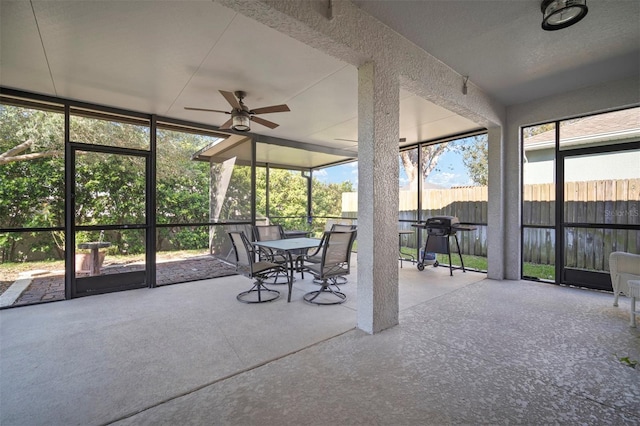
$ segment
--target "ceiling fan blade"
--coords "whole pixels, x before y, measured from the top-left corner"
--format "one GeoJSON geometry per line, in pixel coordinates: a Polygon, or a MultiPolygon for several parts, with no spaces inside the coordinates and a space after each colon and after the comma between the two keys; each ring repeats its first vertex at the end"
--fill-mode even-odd
{"type": "Polygon", "coordinates": [[[226,91],[219,90],[219,91],[222,95],[233,108],[238,109],[242,109],[242,108],[235,96],[234,93],[226,91]]]}
{"type": "Polygon", "coordinates": [[[285,104],[280,104],[282,105],[276,105],[265,107],[258,108],[250,111],[250,114],[262,114],[269,113],[284,112],[288,112],[290,111],[289,107],[285,104]]]}
{"type": "Polygon", "coordinates": [[[259,117],[251,117],[251,120],[256,122],[271,129],[273,129],[279,126],[279,124],[274,123],[270,121],[263,119],[259,117]]]}
{"type": "Polygon", "coordinates": [[[219,129],[231,129],[231,124],[232,126],[233,119],[231,118],[220,126],[219,129]]]}
{"type": "Polygon", "coordinates": [[[229,114],[231,112],[218,110],[201,108],[189,107],[184,107],[185,110],[203,111],[210,112],[215,112],[229,114]]]}

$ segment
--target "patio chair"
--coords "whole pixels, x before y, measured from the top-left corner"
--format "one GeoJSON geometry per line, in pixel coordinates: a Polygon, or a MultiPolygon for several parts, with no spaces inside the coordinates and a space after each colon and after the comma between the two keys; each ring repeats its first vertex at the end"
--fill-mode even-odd
{"type": "MultiPolygon", "coordinates": [[[[264,281],[279,275],[283,274],[288,277],[287,268],[282,264],[260,260],[256,261],[257,254],[250,242],[243,231],[233,231],[228,233],[235,251],[236,257],[236,271],[240,274],[252,279],[256,280],[252,288],[237,295],[237,300],[246,303],[261,303],[275,300],[281,295],[279,291],[269,289],[265,286],[264,281]]],[[[291,296],[292,284],[289,279],[289,302],[291,296]]]]}
{"type": "Polygon", "coordinates": [[[350,262],[352,246],[356,236],[356,231],[352,230],[347,232],[335,232],[329,231],[325,232],[321,249],[322,254],[320,263],[301,264],[301,269],[306,270],[312,274],[316,280],[321,281],[321,289],[307,293],[302,297],[306,302],[321,305],[342,304],[346,299],[346,295],[339,290],[337,279],[350,273],[350,262]],[[328,295],[329,299],[323,297],[328,295]],[[320,295],[324,296],[319,299],[320,295]],[[336,287],[335,291],[332,287],[336,287]]]}
{"type": "MultiPolygon", "coordinates": [[[[304,262],[311,263],[320,263],[322,259],[322,252],[323,242],[322,240],[318,248],[309,250],[307,253],[297,258],[297,262],[300,263],[304,262]]],[[[347,232],[358,229],[356,225],[339,224],[335,223],[331,225],[330,232],[347,232]]],[[[343,276],[337,278],[336,282],[341,285],[347,283],[347,278],[343,276]]],[[[298,267],[295,270],[301,273],[301,278],[305,279],[304,278],[304,273],[302,268],[298,267]]],[[[323,234],[323,241],[325,237],[323,234]]]]}
{"type": "MultiPolygon", "coordinates": [[[[277,224],[272,225],[254,225],[253,227],[254,241],[270,241],[284,239],[286,238],[283,228],[277,224]]],[[[262,260],[285,265],[287,264],[288,260],[285,256],[268,248],[260,247],[258,251],[259,260],[262,260]]],[[[285,277],[286,281],[282,281],[281,276],[275,275],[270,283],[271,284],[285,284],[289,280],[288,275],[285,277]]]]}
{"type": "Polygon", "coordinates": [[[614,296],[614,301],[613,306],[618,306],[619,295],[621,294],[629,296],[629,289],[628,280],[640,280],[640,255],[624,252],[612,252],[609,257],[609,266],[614,296]]]}
{"type": "Polygon", "coordinates": [[[301,274],[301,278],[304,279],[304,270],[305,262],[308,263],[319,264],[322,260],[322,256],[325,240],[328,234],[325,232],[322,237],[320,242],[317,248],[308,249],[307,253],[300,255],[296,258],[296,268],[295,270],[301,274]]]}

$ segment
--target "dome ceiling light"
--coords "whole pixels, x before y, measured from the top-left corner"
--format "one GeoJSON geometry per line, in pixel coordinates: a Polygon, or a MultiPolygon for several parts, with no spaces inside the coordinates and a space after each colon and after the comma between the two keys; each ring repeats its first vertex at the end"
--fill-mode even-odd
{"type": "Polygon", "coordinates": [[[568,27],[578,22],[584,18],[588,11],[586,0],[543,0],[541,6],[541,10],[543,14],[542,29],[549,31],[557,30],[568,27]]]}

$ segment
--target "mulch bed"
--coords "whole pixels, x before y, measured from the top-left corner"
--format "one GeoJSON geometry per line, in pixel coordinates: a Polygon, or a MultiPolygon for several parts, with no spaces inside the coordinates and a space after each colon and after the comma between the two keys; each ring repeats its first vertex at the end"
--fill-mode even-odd
{"type": "Polygon", "coordinates": [[[0,294],[2,294],[12,285],[14,281],[0,281],[0,294]]]}
{"type": "MultiPolygon", "coordinates": [[[[156,282],[157,286],[223,277],[237,274],[234,267],[210,256],[199,256],[190,258],[173,260],[156,264],[156,282]]],[[[32,282],[12,306],[31,304],[48,301],[64,299],[64,275],[45,275],[32,278],[32,282]]],[[[101,273],[105,275],[115,274],[137,270],[145,268],[140,264],[105,266],[101,273]]],[[[0,294],[5,291],[14,281],[0,281],[0,294]]]]}

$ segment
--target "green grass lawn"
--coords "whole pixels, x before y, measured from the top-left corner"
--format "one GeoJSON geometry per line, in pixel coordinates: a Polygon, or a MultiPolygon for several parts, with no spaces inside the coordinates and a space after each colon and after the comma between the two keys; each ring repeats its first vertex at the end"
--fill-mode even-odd
{"type": "Polygon", "coordinates": [[[534,277],[540,279],[546,280],[555,281],[555,266],[553,265],[526,263],[525,262],[523,270],[523,275],[529,277],[534,277]]]}
{"type": "MultiPolygon", "coordinates": [[[[523,275],[529,277],[534,277],[539,279],[555,281],[555,265],[537,264],[525,262],[523,268],[523,275]]],[[[488,263],[486,257],[467,255],[463,254],[462,257],[464,262],[465,268],[478,270],[486,272],[488,263]]],[[[406,257],[411,257],[407,255],[410,255],[416,256],[416,250],[408,247],[402,247],[401,252],[406,257]]],[[[442,264],[448,264],[448,256],[444,254],[438,254],[437,257],[438,262],[442,264]]],[[[452,264],[455,266],[460,266],[459,256],[452,252],[452,264]]]]}

